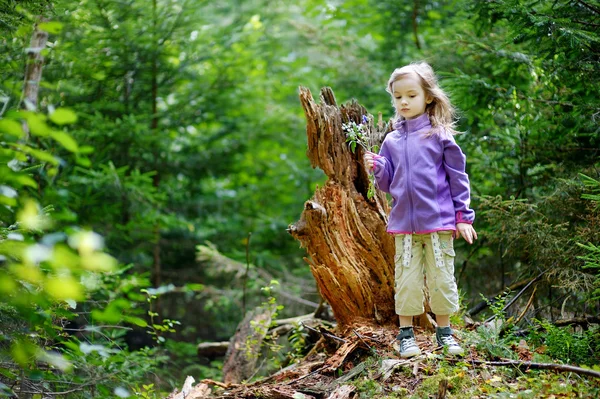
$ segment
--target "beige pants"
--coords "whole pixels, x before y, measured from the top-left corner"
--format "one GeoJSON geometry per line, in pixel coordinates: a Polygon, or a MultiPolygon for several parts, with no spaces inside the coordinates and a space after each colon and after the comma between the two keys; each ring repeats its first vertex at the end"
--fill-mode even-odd
{"type": "Polygon", "coordinates": [[[430,306],[433,313],[437,315],[450,315],[458,310],[458,298],[457,285],[454,276],[454,256],[452,231],[442,231],[426,234],[417,234],[395,235],[396,254],[395,259],[395,309],[397,314],[401,316],[415,316],[424,313],[424,274],[425,272],[430,298],[430,306]]]}

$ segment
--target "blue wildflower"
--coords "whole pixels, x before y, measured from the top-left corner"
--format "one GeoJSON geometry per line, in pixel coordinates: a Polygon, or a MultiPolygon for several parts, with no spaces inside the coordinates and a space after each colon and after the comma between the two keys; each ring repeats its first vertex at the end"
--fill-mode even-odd
{"type": "Polygon", "coordinates": [[[366,115],[363,115],[362,118],[363,123],[366,123],[364,124],[368,123],[368,119],[366,115]]]}

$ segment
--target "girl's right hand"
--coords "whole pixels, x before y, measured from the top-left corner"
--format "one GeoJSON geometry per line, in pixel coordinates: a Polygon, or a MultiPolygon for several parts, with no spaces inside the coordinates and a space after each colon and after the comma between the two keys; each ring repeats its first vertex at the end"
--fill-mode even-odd
{"type": "Polygon", "coordinates": [[[364,157],[363,157],[365,165],[368,171],[372,171],[374,168],[374,161],[376,154],[366,151],[364,157]]]}

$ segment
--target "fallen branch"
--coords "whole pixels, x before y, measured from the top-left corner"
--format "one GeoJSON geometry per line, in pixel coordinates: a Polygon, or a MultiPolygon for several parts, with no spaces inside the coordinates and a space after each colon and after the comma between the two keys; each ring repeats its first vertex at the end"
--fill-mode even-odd
{"type": "Polygon", "coordinates": [[[354,329],[352,329],[352,330],[357,337],[361,340],[364,345],[366,345],[369,350],[373,353],[378,355],[379,354],[376,349],[368,344],[358,332],[354,329]]]}
{"type": "MultiPolygon", "coordinates": [[[[579,374],[591,376],[596,378],[600,378],[600,372],[592,370],[569,365],[556,364],[550,363],[539,363],[516,361],[511,360],[495,361],[469,360],[468,363],[473,364],[504,367],[515,367],[521,369],[544,369],[565,372],[573,372],[579,374]]],[[[451,363],[465,362],[466,360],[449,358],[445,359],[451,363]]]]}
{"type": "MultiPolygon", "coordinates": [[[[544,271],[530,281],[527,284],[518,294],[514,296],[510,302],[503,307],[502,312],[505,312],[522,294],[534,283],[541,278],[545,271],[544,271]]],[[[493,320],[496,316],[496,314],[493,315],[484,321],[487,323],[493,320]]]]}
{"type": "Polygon", "coordinates": [[[600,317],[594,316],[588,316],[586,317],[581,317],[568,319],[564,319],[556,320],[553,324],[558,327],[563,326],[575,325],[580,325],[584,326],[590,324],[600,324],[600,317]]]}
{"type": "Polygon", "coordinates": [[[302,322],[300,324],[307,329],[320,334],[326,337],[328,337],[338,341],[346,343],[347,341],[344,339],[336,336],[328,332],[324,331],[321,330],[323,329],[316,329],[307,325],[302,322]]]}
{"type": "Polygon", "coordinates": [[[213,358],[225,356],[226,353],[229,347],[229,340],[224,342],[205,342],[198,344],[197,349],[197,355],[200,357],[213,358]]]}

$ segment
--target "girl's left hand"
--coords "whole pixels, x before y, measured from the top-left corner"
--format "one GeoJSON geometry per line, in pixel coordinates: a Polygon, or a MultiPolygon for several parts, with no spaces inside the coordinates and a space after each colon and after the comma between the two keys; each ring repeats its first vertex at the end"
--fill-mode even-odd
{"type": "Polygon", "coordinates": [[[457,239],[461,236],[470,244],[474,243],[472,242],[477,239],[477,234],[475,230],[471,224],[467,223],[457,223],[456,226],[457,229],[455,234],[457,239]]]}

